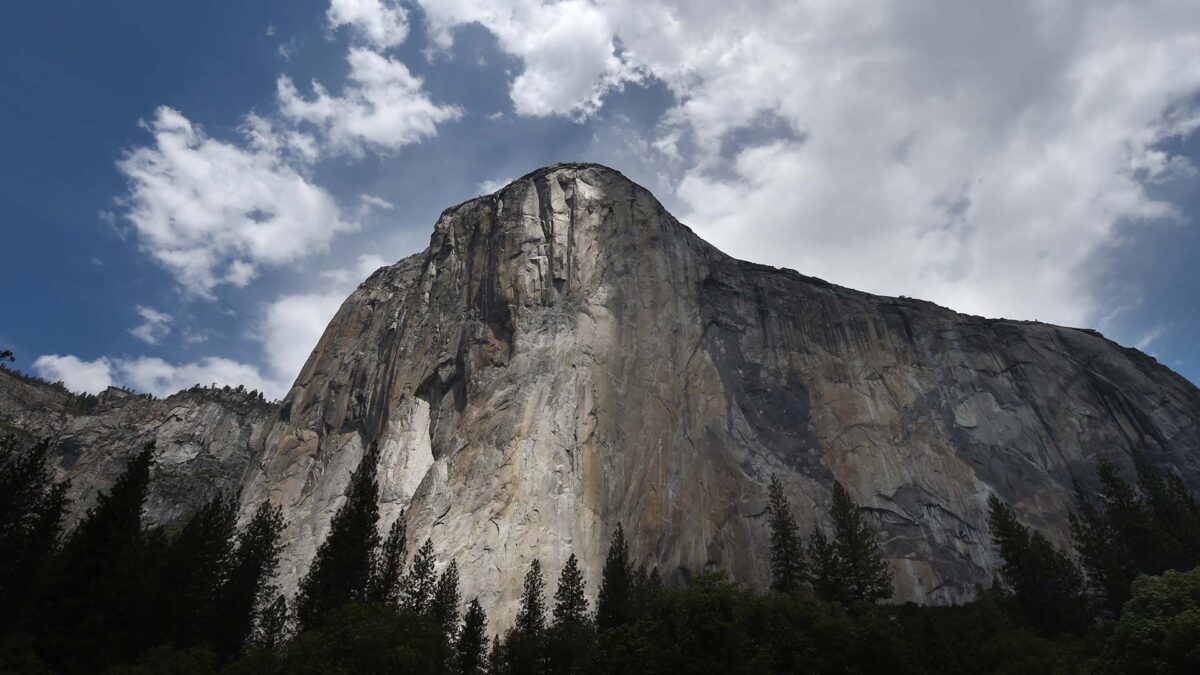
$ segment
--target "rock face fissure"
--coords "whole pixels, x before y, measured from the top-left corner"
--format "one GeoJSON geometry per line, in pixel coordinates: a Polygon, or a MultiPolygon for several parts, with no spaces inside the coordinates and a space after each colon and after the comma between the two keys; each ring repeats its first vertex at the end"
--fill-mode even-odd
{"type": "MultiPolygon", "coordinates": [[[[995,492],[1061,545],[1066,543],[1072,477],[1087,479],[1100,455],[1125,463],[1135,447],[1200,489],[1200,391],[1156,361],[1090,331],[961,315],[927,302],[873,296],[786,271],[732,259],[704,242],[669,215],[650,193],[610,169],[594,165],[563,165],[531,173],[498,192],[449,209],[438,219],[428,249],[372,274],[342,305],[282,404],[248,409],[201,400],[116,403],[87,417],[62,414],[63,472],[89,486],[109,482],[137,439],[157,435],[170,460],[160,463],[150,519],[176,520],[220,487],[239,488],[246,511],[265,498],[283,505],[290,522],[282,572],[285,587],[293,588],[315,551],[366,447],[379,443],[382,529],[407,508],[410,542],[431,537],[441,562],[458,561],[466,600],[478,596],[498,627],[513,617],[525,568],[538,557],[553,578],[571,552],[579,556],[590,590],[595,591],[609,535],[620,521],[638,559],[679,581],[713,561],[743,581],[763,586],[769,576],[765,488],[772,473],[783,479],[805,531],[825,521],[834,479],[843,482],[873,520],[895,572],[896,598],[934,604],[965,600],[975,584],[990,582],[998,563],[987,542],[986,499],[995,492]]],[[[6,423],[28,422],[16,394],[3,400],[6,423]]]]}

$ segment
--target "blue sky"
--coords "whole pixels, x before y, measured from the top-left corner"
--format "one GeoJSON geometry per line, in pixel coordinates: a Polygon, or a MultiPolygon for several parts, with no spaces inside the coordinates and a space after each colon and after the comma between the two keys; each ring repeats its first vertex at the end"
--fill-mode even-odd
{"type": "Polygon", "coordinates": [[[113,383],[161,394],[198,382],[241,383],[282,396],[340,300],[372,269],[423,248],[440,210],[545,164],[592,160],[614,166],[653,190],[675,215],[729,253],[881,294],[924,297],[964,312],[1093,327],[1200,382],[1200,310],[1196,256],[1200,249],[1200,6],[1193,2],[997,3],[915,2],[690,2],[294,0],[246,3],[78,2],[5,3],[0,9],[0,214],[7,255],[0,275],[9,308],[0,324],[0,346],[16,351],[19,367],[91,392],[113,383]]]}

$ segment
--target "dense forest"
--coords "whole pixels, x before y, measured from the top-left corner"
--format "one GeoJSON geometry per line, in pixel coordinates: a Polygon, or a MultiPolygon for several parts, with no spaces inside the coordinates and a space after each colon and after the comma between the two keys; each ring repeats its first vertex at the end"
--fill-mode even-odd
{"type": "Polygon", "coordinates": [[[592,596],[572,555],[551,587],[538,560],[526,572],[520,609],[513,626],[491,626],[478,599],[461,597],[456,563],[435,560],[432,541],[409,542],[402,515],[386,533],[379,531],[377,453],[369,450],[355,473],[329,531],[295,597],[288,601],[274,582],[284,515],[264,503],[239,527],[235,499],[215,499],[175,530],[145,526],[141,514],[154,460],[153,446],[137,453],[117,482],[66,531],[66,486],[54,482],[47,466],[51,446],[8,438],[0,449],[0,672],[39,673],[881,673],[1196,673],[1200,664],[1200,508],[1181,480],[1136,454],[1130,480],[1114,464],[1103,462],[1076,490],[1072,550],[1063,550],[1019,521],[1012,508],[992,496],[989,527],[1003,566],[999,577],[966,606],[936,607],[889,603],[893,586],[872,528],[846,490],[835,483],[829,528],[801,533],[782,485],[772,479],[769,491],[771,586],[763,593],[734,582],[715,564],[679,585],[668,585],[633,558],[620,524],[612,534],[600,587],[592,596]]]}

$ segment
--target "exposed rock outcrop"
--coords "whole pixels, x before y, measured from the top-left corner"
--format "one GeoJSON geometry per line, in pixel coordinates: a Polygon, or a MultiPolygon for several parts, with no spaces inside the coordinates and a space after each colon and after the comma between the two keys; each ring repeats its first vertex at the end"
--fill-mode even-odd
{"type": "MultiPolygon", "coordinates": [[[[871,296],[796,273],[731,259],[682,226],[646,191],[613,170],[593,165],[564,165],[535,172],[494,193],[444,211],[426,250],[372,274],[343,304],[277,412],[257,406],[245,416],[220,402],[133,402],[69,423],[85,457],[112,447],[89,419],[146,434],[166,419],[168,440],[209,433],[180,455],[179,509],[194,505],[201,491],[182,475],[240,484],[246,509],[269,497],[289,516],[284,584],[293,586],[310,560],[366,446],[380,444],[383,528],[407,506],[410,542],[430,536],[442,562],[458,561],[465,599],[479,596],[497,626],[511,619],[527,563],[536,556],[552,577],[574,551],[594,591],[611,529],[623,522],[636,556],[671,579],[684,578],[713,560],[742,581],[763,585],[767,578],[766,485],[772,473],[783,479],[806,529],[825,520],[833,480],[841,480],[874,519],[895,572],[897,598],[938,603],[962,600],[998,566],[987,542],[986,499],[997,492],[1028,521],[1064,543],[1072,476],[1087,477],[1097,456],[1126,457],[1135,446],[1200,489],[1200,390],[1149,357],[1084,330],[962,315],[924,301],[871,296]]],[[[152,509],[156,518],[174,513],[165,501],[152,509]]]]}
{"type": "Polygon", "coordinates": [[[342,306],[286,399],[246,490],[251,501],[267,496],[282,503],[293,520],[287,570],[293,580],[307,564],[366,445],[380,443],[385,521],[408,506],[410,540],[432,537],[441,561],[458,560],[466,599],[478,595],[502,623],[512,613],[529,560],[539,557],[552,575],[574,551],[595,585],[610,531],[622,521],[638,557],[673,579],[687,576],[712,559],[746,582],[764,583],[768,576],[765,486],[773,472],[785,480],[806,528],[824,519],[836,478],[872,513],[896,570],[897,597],[929,603],[962,600],[997,568],[986,533],[985,502],[993,491],[1015,505],[1024,517],[1063,542],[1072,475],[1086,476],[1096,455],[1141,447],[1200,486],[1200,391],[1152,359],[1088,331],[960,315],[927,302],[867,295],[798,274],[732,259],[710,246],[669,215],[651,194],[608,168],[572,164],[543,170],[442,213],[427,250],[373,274],[342,306]]]}
{"type": "Polygon", "coordinates": [[[238,496],[243,473],[262,446],[263,434],[278,407],[249,392],[211,388],[193,388],[160,400],[113,388],[92,397],[74,395],[62,389],[0,369],[0,426],[36,438],[48,438],[56,445],[56,474],[70,480],[71,516],[72,521],[93,504],[98,493],[109,488],[124,469],[129,458],[153,441],[158,449],[145,514],[151,524],[175,525],[217,495],[238,496]]]}

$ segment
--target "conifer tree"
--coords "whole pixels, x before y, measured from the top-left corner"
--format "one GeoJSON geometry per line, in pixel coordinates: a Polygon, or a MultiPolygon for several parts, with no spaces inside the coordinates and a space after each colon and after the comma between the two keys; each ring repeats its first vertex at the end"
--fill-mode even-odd
{"type": "Polygon", "coordinates": [[[555,627],[577,627],[582,626],[587,622],[588,604],[585,593],[584,580],[575,555],[571,553],[560,575],[558,585],[555,594],[555,604],[553,612],[555,627]]]}
{"type": "Polygon", "coordinates": [[[822,529],[817,525],[809,536],[808,552],[810,575],[814,590],[819,598],[832,602],[844,602],[844,584],[842,571],[834,545],[822,529]]]}
{"type": "Polygon", "coordinates": [[[287,602],[285,596],[279,595],[258,614],[250,639],[253,643],[269,651],[275,650],[287,640],[288,613],[287,602]]]}
{"type": "Polygon", "coordinates": [[[546,608],[543,577],[540,562],[534,559],[525,575],[520,607],[513,628],[508,631],[501,653],[501,669],[507,673],[530,673],[541,672],[545,669],[546,608]]]}
{"type": "Polygon", "coordinates": [[[892,593],[891,580],[888,567],[881,554],[876,534],[862,517],[858,507],[840,482],[835,482],[831,515],[834,522],[834,547],[837,557],[843,589],[843,599],[848,604],[868,603],[889,598],[892,593]]]}
{"type": "Polygon", "coordinates": [[[328,535],[319,548],[308,572],[301,581],[296,598],[296,616],[301,630],[313,627],[324,615],[348,602],[365,600],[372,571],[375,551],[379,543],[379,535],[376,527],[378,518],[378,485],[376,479],[378,447],[373,443],[361,460],[350,481],[345,500],[332,519],[328,535]]]}
{"type": "Polygon", "coordinates": [[[992,540],[1002,559],[1001,575],[1030,624],[1049,635],[1084,628],[1088,622],[1084,600],[1082,576],[1068,556],[1056,548],[1039,533],[1031,531],[1018,521],[1012,509],[993,495],[989,499],[989,524],[992,534],[992,540]]]}
{"type": "Polygon", "coordinates": [[[462,675],[479,675],[487,670],[486,652],[488,647],[486,614],[476,597],[468,605],[455,647],[457,663],[457,671],[462,675]]]}
{"type": "MultiPolygon", "coordinates": [[[[589,616],[584,581],[576,556],[571,554],[559,576],[553,612],[553,623],[547,634],[546,659],[549,673],[564,674],[579,672],[581,664],[586,663],[586,654],[590,651],[593,632],[589,616]]],[[[652,583],[647,581],[645,585],[647,590],[652,583]]]]}
{"type": "Polygon", "coordinates": [[[400,604],[404,609],[417,613],[424,613],[429,610],[436,584],[435,563],[432,542],[427,538],[415,555],[408,572],[402,580],[400,594],[400,604]]]}
{"type": "Polygon", "coordinates": [[[230,571],[236,530],[236,502],[219,495],[206,504],[189,519],[167,547],[163,570],[160,602],[165,640],[182,645],[192,645],[206,640],[208,626],[213,625],[212,618],[218,611],[218,594],[230,571]]]}
{"type": "Polygon", "coordinates": [[[622,625],[632,619],[631,614],[633,579],[633,570],[622,526],[619,522],[613,534],[603,570],[601,584],[597,601],[596,623],[599,629],[608,630],[622,625]]]}
{"type": "Polygon", "coordinates": [[[515,628],[518,633],[529,636],[541,635],[545,628],[545,614],[544,579],[542,574],[540,561],[536,559],[531,562],[530,568],[525,575],[520,609],[516,618],[515,628]]]}
{"type": "Polygon", "coordinates": [[[0,440],[0,629],[15,622],[39,571],[45,569],[61,535],[62,520],[67,506],[66,483],[54,484],[46,462],[50,443],[44,440],[22,452],[15,437],[9,436],[0,440]]]}
{"type": "Polygon", "coordinates": [[[456,562],[452,560],[437,581],[431,602],[431,614],[433,619],[441,628],[448,642],[453,644],[458,622],[458,608],[461,598],[459,588],[459,577],[456,562]]]}
{"type": "Polygon", "coordinates": [[[790,503],[777,477],[772,475],[769,490],[768,514],[771,539],[770,559],[772,580],[771,587],[775,592],[786,593],[796,590],[806,577],[803,546],[798,527],[792,513],[790,503]]]}
{"type": "Polygon", "coordinates": [[[213,618],[211,633],[213,646],[222,659],[232,657],[250,637],[256,625],[263,626],[274,635],[281,635],[286,625],[286,602],[280,594],[277,598],[278,588],[274,581],[282,548],[280,537],[284,526],[281,508],[264,502],[258,508],[243,530],[238,535],[229,572],[219,592],[218,613],[213,618]],[[282,612],[282,616],[275,616],[271,612],[282,612]],[[283,625],[275,626],[281,620],[283,625]]]}
{"type": "Polygon", "coordinates": [[[392,525],[382,547],[380,554],[376,559],[369,596],[370,601],[392,606],[397,604],[400,584],[403,574],[403,564],[406,551],[406,519],[403,509],[392,525]]]}
{"type": "Polygon", "coordinates": [[[70,535],[53,567],[53,586],[40,604],[43,650],[59,669],[67,671],[101,670],[106,666],[127,660],[155,642],[159,629],[158,622],[153,615],[153,587],[145,582],[158,571],[161,537],[150,536],[142,527],[141,516],[153,462],[154,445],[150,444],[131,459],[108,493],[102,493],[70,535]]]}

